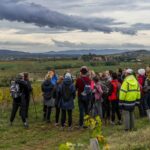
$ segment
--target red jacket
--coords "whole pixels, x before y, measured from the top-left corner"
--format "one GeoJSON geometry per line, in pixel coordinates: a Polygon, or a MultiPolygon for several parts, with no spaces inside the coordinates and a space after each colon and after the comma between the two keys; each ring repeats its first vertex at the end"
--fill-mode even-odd
{"type": "Polygon", "coordinates": [[[109,97],[109,101],[113,101],[118,100],[118,94],[119,90],[118,92],[120,85],[120,84],[118,80],[113,80],[111,81],[112,89],[112,90],[109,97]]]}
{"type": "Polygon", "coordinates": [[[76,84],[76,88],[78,92],[78,95],[79,97],[84,90],[84,86],[85,86],[82,80],[83,79],[87,84],[91,85],[91,79],[90,81],[89,77],[83,76],[85,77],[81,77],[77,79],[76,84]],[[82,78],[82,79],[81,80],[81,78],[82,78]]]}

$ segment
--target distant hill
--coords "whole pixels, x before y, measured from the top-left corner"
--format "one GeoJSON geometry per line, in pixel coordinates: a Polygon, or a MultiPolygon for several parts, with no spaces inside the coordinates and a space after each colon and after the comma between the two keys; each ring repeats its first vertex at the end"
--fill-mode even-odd
{"type": "Polygon", "coordinates": [[[43,53],[34,53],[24,52],[12,50],[8,50],[0,49],[0,59],[13,59],[32,58],[41,58],[58,57],[78,57],[82,55],[94,54],[99,55],[115,55],[113,54],[122,55],[128,57],[136,57],[140,55],[150,55],[150,51],[144,50],[130,51],[132,50],[123,50],[111,49],[95,50],[97,49],[85,50],[76,50],[60,51],[51,51],[43,53]]]}
{"type": "Polygon", "coordinates": [[[6,56],[4,55],[10,56],[8,55],[13,56],[11,55],[16,56],[17,54],[17,56],[21,55],[19,56],[26,55],[30,55],[30,53],[18,51],[12,50],[4,50],[0,49],[0,56],[6,56]]]}
{"type": "Polygon", "coordinates": [[[135,56],[136,57],[140,55],[150,55],[150,51],[146,50],[137,50],[135,51],[130,51],[122,53],[122,55],[131,56],[135,56]]]}
{"type": "Polygon", "coordinates": [[[124,50],[110,49],[106,49],[100,50],[92,49],[90,50],[75,50],[61,51],[56,52],[54,51],[47,52],[44,54],[55,55],[87,55],[91,53],[92,54],[100,55],[115,54],[126,52],[128,50],[124,50]]]}

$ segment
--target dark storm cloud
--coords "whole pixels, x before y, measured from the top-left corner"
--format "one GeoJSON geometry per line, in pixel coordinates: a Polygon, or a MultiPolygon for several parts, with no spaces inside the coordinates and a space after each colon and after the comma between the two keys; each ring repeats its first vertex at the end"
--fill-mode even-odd
{"type": "Polygon", "coordinates": [[[17,0],[13,1],[9,0],[1,0],[0,9],[0,18],[1,20],[5,19],[11,21],[15,21],[27,23],[32,23],[36,25],[36,26],[43,27],[47,26],[50,28],[66,30],[71,30],[78,29],[84,31],[100,31],[106,33],[110,33],[114,31],[118,32],[122,32],[124,34],[133,34],[126,29],[126,30],[122,28],[113,28],[109,26],[113,25],[124,24],[124,22],[118,22],[113,19],[109,18],[84,18],[75,16],[71,16],[67,15],[54,11],[52,11],[43,6],[32,3],[21,2],[17,0]]]}
{"type": "Polygon", "coordinates": [[[136,24],[135,24],[131,27],[134,28],[136,30],[150,30],[150,23],[145,24],[147,23],[138,23],[136,24]]]}
{"type": "Polygon", "coordinates": [[[110,48],[118,48],[123,49],[128,48],[132,49],[145,48],[149,48],[149,46],[146,46],[142,44],[130,43],[125,43],[120,45],[114,44],[95,44],[79,43],[75,43],[68,41],[60,41],[53,39],[52,40],[55,45],[55,46],[60,47],[68,48],[81,49],[81,48],[84,49],[90,49],[97,48],[95,49],[107,48],[105,49],[110,48]]]}
{"type": "Polygon", "coordinates": [[[14,41],[16,42],[4,41],[5,42],[1,41],[0,42],[0,46],[48,46],[48,44],[41,43],[39,42],[40,43],[34,42],[18,42],[14,41]]]}

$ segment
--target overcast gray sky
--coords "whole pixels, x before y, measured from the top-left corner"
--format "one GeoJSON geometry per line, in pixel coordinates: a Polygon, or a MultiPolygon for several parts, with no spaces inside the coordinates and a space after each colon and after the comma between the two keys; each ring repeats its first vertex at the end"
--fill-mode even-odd
{"type": "Polygon", "coordinates": [[[116,48],[121,49],[150,49],[150,0],[54,0],[1,0],[0,7],[0,49],[8,49],[32,52],[58,51],[63,50],[69,50],[92,49],[116,48]]]}

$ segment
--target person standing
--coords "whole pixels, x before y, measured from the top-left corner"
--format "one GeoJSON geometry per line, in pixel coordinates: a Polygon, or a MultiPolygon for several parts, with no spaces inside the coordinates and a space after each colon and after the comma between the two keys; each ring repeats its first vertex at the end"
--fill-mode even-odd
{"type": "Polygon", "coordinates": [[[117,113],[118,120],[118,124],[120,125],[122,124],[121,119],[121,115],[119,107],[119,90],[121,85],[118,80],[117,77],[118,79],[117,73],[113,72],[112,74],[112,78],[110,92],[110,96],[108,97],[111,105],[111,119],[110,123],[113,125],[115,125],[115,116],[117,113]]]}
{"type": "Polygon", "coordinates": [[[63,83],[64,77],[62,76],[60,76],[57,82],[56,87],[56,93],[55,106],[55,111],[56,109],[55,116],[55,126],[58,126],[59,124],[60,108],[60,101],[61,99],[59,95],[59,86],[63,83]]]}
{"type": "Polygon", "coordinates": [[[140,117],[145,117],[146,116],[146,112],[144,102],[144,90],[143,92],[145,80],[146,79],[145,72],[146,74],[145,69],[139,69],[138,72],[137,79],[140,86],[141,94],[140,105],[138,106],[139,110],[140,117]]]}
{"type": "Polygon", "coordinates": [[[91,86],[91,81],[89,77],[88,76],[88,68],[86,66],[82,66],[80,70],[80,76],[76,81],[76,88],[78,92],[78,98],[79,114],[79,126],[80,128],[84,127],[84,115],[87,115],[89,113],[88,110],[89,102],[91,97],[90,96],[92,95],[88,96],[87,95],[85,89],[90,90],[91,86]]]}
{"type": "Polygon", "coordinates": [[[45,78],[45,81],[42,83],[41,88],[42,89],[44,102],[43,111],[44,115],[43,113],[44,121],[47,121],[45,122],[49,123],[51,122],[50,118],[51,120],[51,111],[53,106],[54,108],[55,103],[54,96],[55,88],[54,86],[51,82],[52,77],[51,74],[47,74],[45,78]]]}
{"type": "Polygon", "coordinates": [[[110,103],[108,99],[110,89],[111,85],[110,81],[109,80],[108,76],[106,76],[106,73],[103,73],[101,79],[100,77],[100,82],[103,92],[102,99],[103,97],[102,108],[104,123],[106,124],[110,122],[110,103]]]}
{"type": "Polygon", "coordinates": [[[141,97],[140,88],[138,81],[136,79],[133,74],[133,70],[131,69],[127,69],[125,72],[125,74],[126,78],[124,80],[120,90],[119,99],[120,100],[119,103],[120,106],[123,110],[124,115],[125,131],[131,130],[134,129],[134,109],[137,104],[139,104],[139,101],[141,97]]]}
{"type": "Polygon", "coordinates": [[[30,97],[32,92],[32,88],[31,83],[29,80],[29,75],[26,71],[24,74],[24,80],[26,83],[28,88],[26,89],[25,93],[26,107],[26,121],[28,118],[28,114],[30,101],[30,97]]]}
{"type": "Polygon", "coordinates": [[[20,106],[20,115],[22,119],[23,124],[25,128],[28,128],[28,123],[26,119],[26,114],[27,110],[26,101],[25,94],[26,96],[26,90],[28,90],[28,87],[25,81],[24,80],[24,74],[22,73],[20,73],[17,77],[15,81],[13,81],[10,89],[13,100],[13,105],[10,118],[10,125],[12,125],[15,118],[17,112],[20,106]]]}
{"type": "Polygon", "coordinates": [[[147,69],[147,73],[146,71],[147,77],[144,84],[144,94],[145,92],[144,100],[145,108],[147,115],[150,121],[150,69],[147,69]]]}
{"type": "Polygon", "coordinates": [[[102,95],[103,93],[101,85],[99,82],[99,79],[96,75],[93,79],[93,80],[95,84],[93,92],[94,92],[94,98],[93,111],[93,115],[94,117],[98,115],[102,120],[103,115],[102,112],[102,100],[103,102],[102,95]]]}
{"type": "Polygon", "coordinates": [[[74,108],[74,101],[76,94],[76,92],[75,87],[72,81],[72,78],[70,73],[67,73],[64,78],[64,79],[63,83],[59,86],[58,96],[60,97],[60,101],[61,115],[61,123],[62,129],[64,129],[66,120],[66,112],[68,115],[68,124],[69,130],[72,129],[72,111],[74,108]]]}

